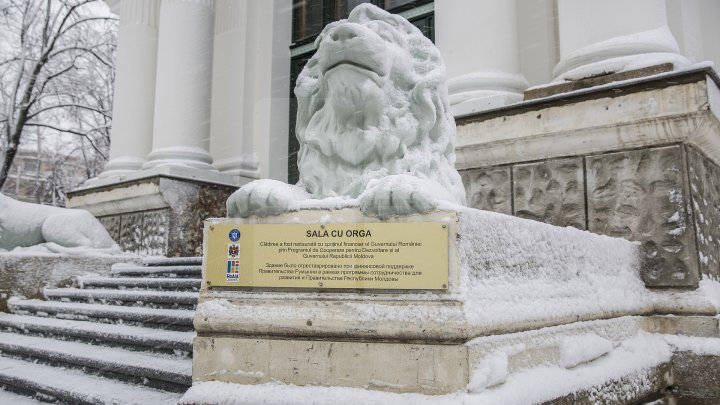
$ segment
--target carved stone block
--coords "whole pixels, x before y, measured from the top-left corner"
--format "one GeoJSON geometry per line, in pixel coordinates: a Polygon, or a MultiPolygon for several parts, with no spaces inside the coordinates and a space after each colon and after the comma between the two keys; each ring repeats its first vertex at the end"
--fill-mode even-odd
{"type": "Polygon", "coordinates": [[[142,242],[142,253],[150,255],[164,255],[166,251],[168,242],[168,218],[169,210],[163,209],[159,210],[147,211],[143,213],[142,242]]]}
{"type": "Polygon", "coordinates": [[[693,216],[696,234],[699,267],[702,273],[716,278],[720,277],[720,254],[719,250],[720,246],[720,168],[695,149],[688,146],[687,150],[691,199],[692,197],[693,216]]]}
{"type": "Polygon", "coordinates": [[[134,253],[143,253],[142,240],[142,213],[128,213],[121,216],[120,227],[120,233],[119,240],[117,241],[123,251],[134,253]]]}
{"type": "Polygon", "coordinates": [[[643,242],[644,255],[643,279],[648,286],[660,287],[681,286],[696,286],[699,278],[694,241],[694,233],[689,211],[684,173],[684,155],[680,145],[591,156],[586,157],[589,231],[643,242]]]}
{"type": "Polygon", "coordinates": [[[571,159],[558,159],[541,162],[516,165],[513,169],[514,215],[560,226],[571,226],[581,229],[586,229],[583,163],[582,158],[571,159]]]}
{"type": "Polygon", "coordinates": [[[510,165],[497,167],[482,168],[463,171],[460,172],[466,191],[467,199],[467,205],[473,208],[497,212],[505,214],[512,214],[511,183],[510,165]]]}
{"type": "Polygon", "coordinates": [[[120,221],[121,219],[119,215],[109,215],[111,216],[98,217],[99,222],[103,225],[108,232],[112,239],[117,242],[120,238],[120,221]]]}

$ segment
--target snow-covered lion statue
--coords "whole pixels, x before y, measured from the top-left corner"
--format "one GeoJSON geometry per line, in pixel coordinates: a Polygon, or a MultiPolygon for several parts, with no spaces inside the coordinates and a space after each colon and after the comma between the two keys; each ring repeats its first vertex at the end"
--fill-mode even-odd
{"type": "Polygon", "coordinates": [[[299,76],[295,90],[298,101],[296,134],[300,144],[298,159],[300,179],[296,186],[272,180],[260,180],[247,184],[233,194],[227,201],[228,217],[238,217],[274,215],[303,206],[302,201],[330,198],[352,200],[367,214],[382,217],[427,212],[436,207],[441,200],[464,206],[465,191],[460,177],[454,167],[455,122],[449,110],[445,80],[445,68],[438,50],[416,27],[403,18],[368,4],[361,4],[352,11],[347,19],[329,24],[316,39],[317,52],[308,62],[299,76]]]}
{"type": "Polygon", "coordinates": [[[120,249],[100,222],[87,211],[75,209],[71,209],[28,203],[15,200],[0,193],[0,252],[18,249],[30,249],[34,251],[72,254],[91,253],[120,253],[120,249]]]}

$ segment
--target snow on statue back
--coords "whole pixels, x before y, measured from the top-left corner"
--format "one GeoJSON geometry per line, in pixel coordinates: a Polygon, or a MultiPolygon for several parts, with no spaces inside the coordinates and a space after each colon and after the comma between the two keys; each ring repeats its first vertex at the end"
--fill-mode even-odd
{"type": "Polygon", "coordinates": [[[91,253],[120,253],[120,248],[113,240],[100,222],[87,211],[34,204],[17,201],[0,193],[0,252],[16,249],[58,253],[76,254],[91,253]]]}
{"type": "Polygon", "coordinates": [[[298,161],[300,180],[297,187],[270,180],[255,181],[241,188],[230,197],[227,204],[229,217],[276,214],[298,207],[297,200],[336,197],[355,199],[364,213],[382,217],[431,211],[440,200],[465,205],[465,192],[460,177],[454,167],[454,150],[455,124],[448,105],[444,66],[437,48],[413,25],[403,18],[368,4],[361,4],[351,12],[348,19],[328,24],[316,40],[317,52],[308,62],[298,78],[295,91],[298,101],[297,127],[296,131],[300,146],[298,161]]]}

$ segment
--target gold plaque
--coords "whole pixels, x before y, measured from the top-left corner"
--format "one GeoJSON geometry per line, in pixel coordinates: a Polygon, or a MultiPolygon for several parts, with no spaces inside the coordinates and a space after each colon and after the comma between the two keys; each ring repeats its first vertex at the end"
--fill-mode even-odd
{"type": "Polygon", "coordinates": [[[448,285],[448,225],[443,222],[370,223],[294,224],[247,224],[224,222],[211,225],[206,230],[207,244],[205,277],[208,287],[242,287],[348,289],[404,289],[445,290],[448,285]]]}

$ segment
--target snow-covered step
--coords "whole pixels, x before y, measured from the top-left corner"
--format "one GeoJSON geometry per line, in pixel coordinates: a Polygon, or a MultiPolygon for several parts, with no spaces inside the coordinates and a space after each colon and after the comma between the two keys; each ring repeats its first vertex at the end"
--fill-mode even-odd
{"type": "Polygon", "coordinates": [[[194,265],[198,266],[202,264],[202,256],[198,256],[196,257],[169,257],[171,258],[163,257],[148,257],[143,260],[143,265],[148,266],[175,266],[194,265]]]}
{"type": "Polygon", "coordinates": [[[137,303],[170,304],[170,306],[179,306],[192,307],[197,304],[198,296],[197,292],[160,291],[148,290],[130,290],[96,289],[56,288],[58,289],[44,289],[44,295],[48,300],[83,301],[99,301],[105,303],[123,302],[126,303],[137,303]]]}
{"type": "Polygon", "coordinates": [[[78,278],[80,288],[114,288],[137,289],[183,290],[194,291],[198,291],[201,284],[201,279],[197,278],[133,278],[85,276],[78,278]]]}
{"type": "Polygon", "coordinates": [[[13,299],[8,301],[8,307],[12,313],[29,313],[54,315],[60,318],[83,319],[90,318],[104,320],[141,322],[147,324],[160,324],[164,327],[182,328],[186,330],[192,328],[193,323],[194,311],[174,309],[162,309],[139,307],[117,306],[97,304],[77,303],[72,303],[53,301],[31,300],[23,300],[13,299]]]}
{"type": "Polygon", "coordinates": [[[192,364],[191,359],[138,352],[117,348],[85,344],[77,342],[56,340],[49,338],[30,336],[7,332],[0,332],[0,350],[4,356],[10,354],[25,356],[61,365],[65,364],[91,368],[103,373],[110,373],[114,375],[121,375],[130,380],[138,380],[147,379],[169,384],[176,385],[177,391],[184,391],[183,387],[188,387],[192,384],[191,375],[192,364]]]}
{"type": "Polygon", "coordinates": [[[0,390],[0,404],[23,405],[46,405],[46,402],[42,402],[33,398],[22,396],[18,394],[1,389],[0,390]]]}
{"type": "Polygon", "coordinates": [[[183,266],[176,265],[160,266],[142,266],[122,264],[112,265],[111,271],[111,275],[117,277],[160,277],[197,278],[201,277],[201,265],[183,266]]]}
{"type": "Polygon", "coordinates": [[[165,330],[117,324],[103,324],[91,322],[33,316],[0,313],[0,329],[9,329],[31,333],[85,339],[101,342],[109,342],[138,347],[145,347],[157,349],[179,350],[190,353],[192,352],[192,340],[196,333],[192,332],[171,331],[165,330]]]}
{"type": "Polygon", "coordinates": [[[49,399],[53,398],[61,402],[77,404],[93,404],[139,405],[152,404],[163,405],[178,404],[181,394],[162,391],[138,385],[124,383],[96,376],[85,374],[78,370],[60,368],[9,358],[0,358],[0,385],[10,385],[25,392],[38,392],[49,399]]]}

